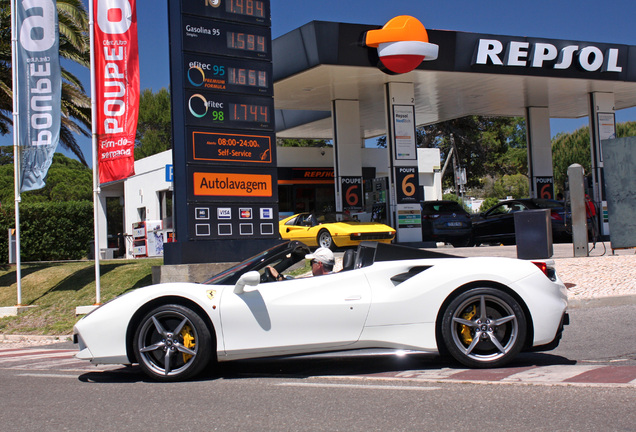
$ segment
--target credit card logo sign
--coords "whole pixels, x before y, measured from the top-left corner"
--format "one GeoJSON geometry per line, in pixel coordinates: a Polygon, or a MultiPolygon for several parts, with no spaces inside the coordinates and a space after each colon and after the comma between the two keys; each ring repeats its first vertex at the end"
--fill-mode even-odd
{"type": "Polygon", "coordinates": [[[261,208],[260,211],[260,219],[265,220],[269,220],[273,219],[273,209],[271,208],[261,208]]]}
{"type": "Polygon", "coordinates": [[[241,208],[240,210],[239,208],[240,218],[241,219],[252,219],[252,209],[250,208],[241,208]]]}
{"type": "Polygon", "coordinates": [[[218,208],[217,211],[217,218],[220,219],[231,219],[231,208],[218,208]]]}

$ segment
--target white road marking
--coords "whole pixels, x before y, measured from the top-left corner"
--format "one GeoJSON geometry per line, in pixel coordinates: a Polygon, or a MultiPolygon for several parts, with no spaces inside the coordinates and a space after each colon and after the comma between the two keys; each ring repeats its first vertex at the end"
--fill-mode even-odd
{"type": "Polygon", "coordinates": [[[51,374],[27,373],[23,373],[21,374],[17,374],[17,376],[26,377],[34,377],[55,378],[71,378],[75,379],[79,378],[75,375],[57,374],[51,374]]]}
{"type": "Polygon", "coordinates": [[[343,388],[362,389],[385,390],[397,390],[420,391],[438,390],[442,387],[396,386],[398,385],[371,385],[349,384],[318,383],[293,383],[289,382],[287,383],[281,383],[276,385],[281,386],[303,387],[324,388],[343,388]]]}
{"type": "Polygon", "coordinates": [[[3,365],[17,362],[22,363],[29,361],[44,360],[48,359],[61,358],[69,358],[73,357],[72,353],[70,352],[67,353],[63,352],[62,353],[58,352],[59,353],[40,353],[31,355],[27,355],[16,357],[11,357],[0,359],[0,364],[3,365]]]}
{"type": "Polygon", "coordinates": [[[63,367],[72,364],[79,366],[87,363],[84,361],[73,358],[62,358],[64,359],[45,361],[40,361],[36,363],[32,363],[25,365],[22,364],[14,366],[8,367],[8,369],[54,369],[58,367],[63,367]]]}
{"type": "Polygon", "coordinates": [[[553,365],[551,366],[544,366],[517,373],[500,380],[502,382],[525,382],[529,383],[536,382],[561,382],[591,370],[598,369],[600,366],[592,365],[553,365]]]}
{"type": "Polygon", "coordinates": [[[436,370],[418,370],[406,371],[396,374],[396,377],[401,378],[410,378],[426,380],[434,380],[447,379],[452,376],[465,371],[469,369],[463,369],[444,368],[436,370]]]}

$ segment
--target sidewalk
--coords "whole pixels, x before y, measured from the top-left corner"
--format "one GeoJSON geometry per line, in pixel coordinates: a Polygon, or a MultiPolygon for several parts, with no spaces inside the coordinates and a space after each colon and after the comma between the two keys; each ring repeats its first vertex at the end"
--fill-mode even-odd
{"type": "MultiPolygon", "coordinates": [[[[553,257],[557,273],[569,289],[569,308],[596,306],[613,306],[627,304],[636,304],[636,249],[624,249],[613,251],[609,242],[599,243],[589,253],[588,257],[574,257],[573,244],[553,244],[553,257]]],[[[482,256],[495,256],[517,258],[516,246],[498,246],[463,248],[453,248],[449,246],[434,250],[467,257],[482,256]]]]}

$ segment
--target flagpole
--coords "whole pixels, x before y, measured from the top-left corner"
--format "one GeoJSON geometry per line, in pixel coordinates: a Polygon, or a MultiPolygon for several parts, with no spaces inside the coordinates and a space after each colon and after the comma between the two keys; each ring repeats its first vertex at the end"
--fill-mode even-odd
{"type": "Polygon", "coordinates": [[[95,305],[101,304],[100,264],[99,227],[99,196],[100,192],[98,162],[97,137],[96,123],[97,119],[95,71],[94,36],[94,2],[97,0],[89,0],[89,22],[90,44],[90,66],[91,88],[91,113],[92,135],[92,150],[93,172],[93,189],[94,243],[95,271],[95,278],[96,296],[95,305]]]}
{"type": "Polygon", "coordinates": [[[20,159],[19,136],[19,112],[17,83],[18,79],[17,45],[18,41],[17,36],[17,21],[16,0],[11,0],[12,51],[12,81],[13,103],[13,137],[14,159],[14,184],[15,206],[15,227],[16,249],[16,270],[17,292],[17,306],[22,306],[21,267],[20,238],[20,230],[19,203],[21,202],[20,187],[20,159]]]}

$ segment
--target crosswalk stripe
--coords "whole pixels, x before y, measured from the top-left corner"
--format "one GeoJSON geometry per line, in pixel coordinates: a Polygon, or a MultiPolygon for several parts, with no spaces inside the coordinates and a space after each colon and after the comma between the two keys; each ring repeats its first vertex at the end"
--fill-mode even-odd
{"type": "Polygon", "coordinates": [[[85,361],[72,358],[67,358],[51,361],[41,361],[36,363],[22,364],[17,365],[6,368],[8,369],[32,369],[37,370],[62,368],[69,365],[78,366],[93,366],[85,361]]]}
{"type": "Polygon", "coordinates": [[[40,353],[36,354],[13,357],[4,358],[0,359],[0,365],[9,364],[18,362],[22,362],[35,361],[44,359],[65,358],[70,358],[74,356],[75,352],[68,352],[64,353],[40,353]]]}
{"type": "Polygon", "coordinates": [[[499,381],[506,382],[561,382],[580,374],[599,367],[598,366],[586,365],[577,366],[567,365],[553,365],[551,366],[546,366],[538,367],[511,375],[499,381]]]}
{"type": "Polygon", "coordinates": [[[46,354],[71,353],[77,353],[77,350],[65,350],[43,349],[39,350],[33,349],[23,349],[21,350],[0,350],[0,358],[13,357],[18,357],[32,355],[35,353],[46,354]]]}

